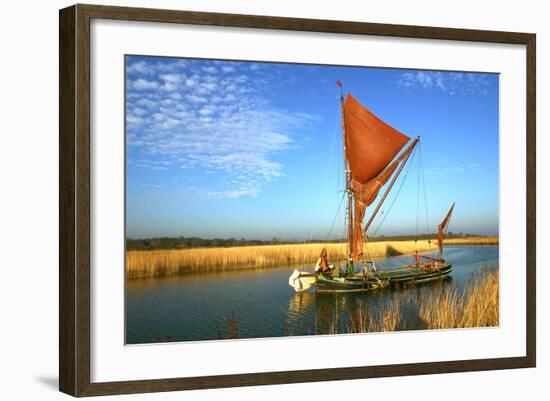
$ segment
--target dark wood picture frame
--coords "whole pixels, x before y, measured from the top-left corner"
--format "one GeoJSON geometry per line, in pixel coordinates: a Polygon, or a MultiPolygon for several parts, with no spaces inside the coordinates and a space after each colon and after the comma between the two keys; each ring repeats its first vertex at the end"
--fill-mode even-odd
{"type": "Polygon", "coordinates": [[[536,34],[381,24],[353,22],[196,12],[86,5],[78,4],[59,11],[59,44],[60,48],[59,91],[60,164],[59,169],[59,215],[60,233],[59,238],[60,276],[59,301],[59,391],[75,396],[84,396],[165,391],[353,379],[532,367],[536,366],[536,232],[535,222],[536,218],[536,129],[536,79],[536,34]],[[526,357],[517,357],[341,368],[162,379],[91,383],[90,376],[90,160],[90,21],[94,18],[103,19],[173,23],[218,26],[383,36],[515,44],[526,45],[527,97],[527,114],[526,125],[527,157],[526,298],[526,357]]]}

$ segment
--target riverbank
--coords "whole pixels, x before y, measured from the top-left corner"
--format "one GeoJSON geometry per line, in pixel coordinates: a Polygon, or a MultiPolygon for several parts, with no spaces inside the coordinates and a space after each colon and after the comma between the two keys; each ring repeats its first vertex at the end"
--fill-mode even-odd
{"type": "Polygon", "coordinates": [[[444,240],[445,245],[499,245],[499,236],[494,236],[492,237],[477,237],[455,238],[449,238],[444,240]]]}
{"type": "MultiPolygon", "coordinates": [[[[191,273],[286,266],[290,267],[304,265],[310,267],[317,259],[323,247],[327,249],[329,256],[329,263],[344,259],[348,245],[340,243],[309,243],[307,244],[291,244],[248,246],[221,248],[202,248],[144,251],[128,251],[126,255],[126,279],[168,276],[191,273]]],[[[411,254],[416,250],[423,252],[436,250],[436,241],[421,240],[416,242],[409,240],[407,241],[384,241],[369,243],[369,249],[372,257],[377,258],[407,254],[411,254]]],[[[460,244],[478,244],[486,237],[473,237],[469,243],[467,238],[461,238],[460,244]]],[[[498,237],[495,242],[483,242],[483,244],[498,244],[498,237]]],[[[445,242],[451,244],[450,240],[445,242]]]]}

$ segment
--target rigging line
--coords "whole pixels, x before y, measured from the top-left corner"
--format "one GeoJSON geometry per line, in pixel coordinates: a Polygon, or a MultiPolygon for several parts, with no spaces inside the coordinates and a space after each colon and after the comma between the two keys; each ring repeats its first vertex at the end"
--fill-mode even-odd
{"type": "Polygon", "coordinates": [[[399,267],[407,267],[408,265],[406,263],[402,262],[398,259],[390,255],[389,255],[386,257],[395,262],[395,264],[399,267]]]}
{"type": "Polygon", "coordinates": [[[429,238],[429,222],[428,209],[427,196],[427,192],[425,182],[425,176],[424,171],[422,154],[421,150],[422,150],[420,146],[419,147],[419,155],[420,165],[422,180],[422,184],[424,195],[425,216],[426,222],[426,233],[429,238]]]}
{"type": "MultiPolygon", "coordinates": [[[[342,226],[342,229],[340,233],[340,238],[339,243],[341,246],[344,245],[344,242],[347,246],[347,241],[345,241],[346,225],[342,226]]],[[[339,248],[342,249],[342,248],[343,247],[339,248]]]]}
{"type": "Polygon", "coordinates": [[[410,164],[408,165],[402,180],[398,189],[394,197],[390,206],[384,214],[381,219],[372,233],[373,237],[378,231],[381,227],[385,220],[387,216],[391,211],[397,199],[407,177],[413,163],[414,158],[416,153],[416,148],[415,148],[412,155],[411,156],[412,159],[410,164]]]}
{"type": "Polygon", "coordinates": [[[338,217],[341,209],[342,204],[346,194],[347,193],[343,192],[336,214],[333,220],[329,229],[329,232],[326,239],[325,243],[328,242],[332,233],[333,228],[338,217]]]}
{"type": "MultiPolygon", "coordinates": [[[[347,248],[347,240],[345,239],[346,231],[347,233],[347,228],[344,223],[344,225],[342,227],[340,234],[340,238],[339,243],[341,246],[340,250],[341,249],[342,249],[345,244],[347,248]]],[[[347,264],[347,259],[344,255],[344,261],[345,259],[347,264]]],[[[342,256],[341,254],[338,256],[342,256]]],[[[344,254],[345,256],[345,253],[344,254]]]]}
{"type": "Polygon", "coordinates": [[[414,158],[416,154],[416,148],[417,150],[416,146],[411,156],[412,159],[407,168],[404,175],[400,185],[396,193],[395,197],[394,197],[390,206],[384,214],[380,222],[376,227],[370,236],[374,236],[378,231],[388,215],[392,209],[397,199],[410,170],[411,167],[413,163],[414,158]]]}
{"type": "Polygon", "coordinates": [[[372,267],[373,265],[376,270],[376,268],[374,258],[372,254],[371,250],[369,246],[369,243],[366,241],[365,240],[367,250],[369,254],[372,264],[372,267]]]}
{"type": "MultiPolygon", "coordinates": [[[[424,199],[425,218],[426,224],[426,233],[428,244],[429,245],[431,244],[430,233],[429,216],[428,211],[427,192],[425,180],[425,175],[423,159],[422,154],[422,149],[419,145],[419,160],[422,180],[422,184],[424,199]]],[[[435,251],[436,250],[432,251],[432,256],[435,256],[435,251]]]]}
{"type": "Polygon", "coordinates": [[[419,216],[420,196],[420,157],[419,160],[419,165],[417,173],[417,185],[416,214],[416,218],[415,239],[415,249],[418,238],[419,226],[419,216]]]}
{"type": "Polygon", "coordinates": [[[317,216],[325,197],[326,189],[328,178],[328,174],[331,166],[336,140],[337,133],[338,129],[338,121],[339,120],[335,119],[336,123],[334,129],[331,149],[329,155],[329,160],[326,168],[321,192],[321,196],[319,196],[318,201],[311,218],[310,226],[310,230],[309,234],[304,242],[306,243],[312,239],[313,233],[313,225],[314,221],[317,216]]]}

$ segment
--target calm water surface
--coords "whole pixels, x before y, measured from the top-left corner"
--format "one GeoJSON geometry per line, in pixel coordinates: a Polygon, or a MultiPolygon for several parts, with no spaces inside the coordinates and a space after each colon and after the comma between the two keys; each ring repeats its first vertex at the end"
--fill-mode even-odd
{"type": "MultiPolygon", "coordinates": [[[[327,310],[344,314],[366,304],[373,306],[390,302],[399,290],[392,290],[363,293],[317,294],[312,290],[297,295],[287,282],[293,268],[269,268],[232,272],[210,273],[164,278],[132,280],[127,283],[126,304],[126,342],[130,344],[171,341],[213,340],[222,336],[227,338],[233,322],[240,338],[271,337],[308,334],[316,315],[327,310]]],[[[446,260],[453,264],[452,276],[442,285],[452,285],[461,288],[468,285],[468,277],[488,265],[498,265],[499,246],[448,246],[446,250],[446,260]]],[[[400,329],[422,329],[422,325],[413,311],[403,307],[402,312],[403,316],[400,329]]],[[[377,261],[377,268],[398,268],[397,263],[412,263],[412,256],[401,256],[396,258],[377,261]]],[[[436,282],[416,286],[419,290],[428,291],[442,284],[436,282]]]]}

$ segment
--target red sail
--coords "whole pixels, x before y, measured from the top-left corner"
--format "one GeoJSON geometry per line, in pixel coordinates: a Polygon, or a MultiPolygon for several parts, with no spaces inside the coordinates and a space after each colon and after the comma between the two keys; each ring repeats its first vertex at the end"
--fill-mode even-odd
{"type": "Polygon", "coordinates": [[[348,94],[344,103],[345,146],[346,156],[351,173],[351,184],[354,194],[353,238],[349,238],[355,261],[362,254],[363,244],[363,231],[361,227],[366,208],[375,200],[381,188],[390,178],[406,154],[410,152],[412,148],[403,153],[397,160],[392,161],[410,138],[387,124],[361,105],[352,95],[348,94]]]}
{"type": "Polygon", "coordinates": [[[404,151],[388,166],[375,178],[364,184],[359,183],[358,181],[352,180],[352,186],[355,197],[354,220],[354,229],[353,254],[354,260],[358,260],[358,258],[363,252],[363,240],[364,232],[361,226],[365,213],[366,208],[374,202],[381,189],[388,181],[392,176],[398,167],[414,149],[416,142],[414,142],[404,151]]]}
{"type": "Polygon", "coordinates": [[[383,185],[387,182],[394,172],[398,165],[398,161],[396,160],[375,178],[364,185],[352,179],[352,187],[355,195],[353,225],[354,223],[353,240],[352,246],[353,250],[353,258],[356,262],[359,256],[363,254],[363,240],[364,234],[361,225],[364,218],[366,209],[376,198],[383,185]]]}
{"type": "Polygon", "coordinates": [[[387,124],[361,105],[352,95],[348,94],[345,101],[344,110],[346,157],[350,167],[352,179],[364,184],[378,176],[389,164],[410,138],[387,124]]]}
{"type": "Polygon", "coordinates": [[[455,203],[453,203],[453,204],[445,217],[442,222],[438,226],[438,244],[440,256],[440,258],[443,258],[444,253],[443,246],[443,239],[445,232],[450,220],[452,213],[454,209],[455,203]]]}

